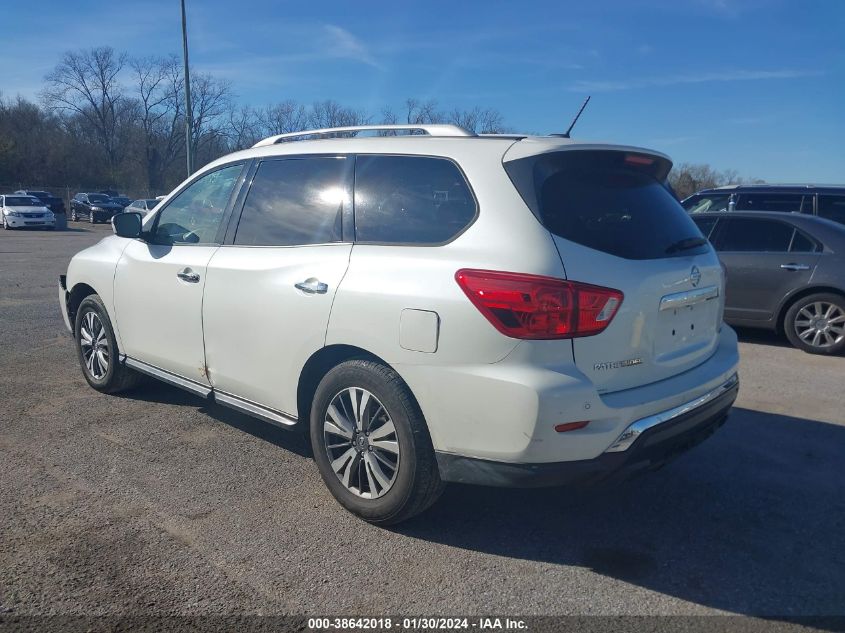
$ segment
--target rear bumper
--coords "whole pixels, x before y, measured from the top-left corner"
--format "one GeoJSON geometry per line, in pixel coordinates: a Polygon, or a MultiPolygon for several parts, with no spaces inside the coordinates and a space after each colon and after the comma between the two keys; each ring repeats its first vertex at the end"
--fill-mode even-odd
{"type": "Polygon", "coordinates": [[[625,479],[637,473],[658,468],[675,457],[703,441],[724,423],[738,394],[739,380],[734,376],[714,390],[684,405],[638,420],[630,425],[615,443],[595,459],[545,463],[512,463],[473,458],[442,452],[436,453],[441,480],[453,482],[504,487],[535,487],[565,485],[586,485],[625,479]]]}

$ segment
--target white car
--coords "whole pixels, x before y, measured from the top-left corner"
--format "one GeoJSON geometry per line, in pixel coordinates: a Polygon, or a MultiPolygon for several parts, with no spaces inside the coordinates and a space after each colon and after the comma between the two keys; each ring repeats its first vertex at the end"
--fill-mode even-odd
{"type": "Polygon", "coordinates": [[[345,508],[369,521],[386,525],[406,519],[432,504],[448,481],[503,486],[578,485],[607,480],[660,465],[722,425],[738,392],[736,335],[722,322],[724,277],[717,255],[663,183],[672,165],[665,155],[646,149],[579,142],[559,137],[477,136],[454,126],[348,127],[277,136],[211,163],[182,184],[145,218],[131,212],[114,217],[115,234],[76,255],[60,280],[59,299],[67,327],[73,331],[84,376],[92,388],[109,393],[128,388],[142,372],[285,428],[300,428],[310,435],[315,461],[328,488],[345,508]]]}
{"type": "Polygon", "coordinates": [[[8,230],[18,228],[40,228],[55,229],[55,215],[43,202],[33,196],[13,194],[11,195],[0,195],[0,212],[2,212],[2,224],[4,229],[8,230]]]}
{"type": "Polygon", "coordinates": [[[158,198],[151,199],[138,199],[131,202],[124,210],[126,212],[135,212],[139,213],[143,216],[145,216],[155,208],[161,200],[158,198]]]}

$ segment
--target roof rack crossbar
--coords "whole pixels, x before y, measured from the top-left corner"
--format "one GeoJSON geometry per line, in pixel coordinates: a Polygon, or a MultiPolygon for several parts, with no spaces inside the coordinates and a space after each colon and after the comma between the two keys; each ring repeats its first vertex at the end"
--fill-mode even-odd
{"type": "Polygon", "coordinates": [[[448,124],[410,124],[408,125],[368,125],[327,128],[294,132],[276,135],[266,138],[256,143],[253,147],[269,146],[282,142],[289,142],[303,140],[309,140],[314,137],[331,137],[339,134],[376,131],[394,132],[398,131],[417,132],[428,136],[445,137],[462,137],[475,136],[474,133],[456,125],[448,124]]]}

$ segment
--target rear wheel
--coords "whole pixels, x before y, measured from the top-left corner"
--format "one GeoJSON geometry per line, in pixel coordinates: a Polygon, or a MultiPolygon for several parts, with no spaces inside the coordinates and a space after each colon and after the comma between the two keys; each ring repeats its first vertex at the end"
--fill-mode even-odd
{"type": "Polygon", "coordinates": [[[81,302],[76,314],[75,321],[76,345],[79,359],[85,378],[92,388],[105,393],[115,393],[135,386],[140,380],[140,375],[120,364],[117,345],[113,329],[105,307],[98,295],[90,295],[81,302]]]}
{"type": "Polygon", "coordinates": [[[809,353],[829,355],[840,353],[845,349],[845,297],[831,293],[817,293],[798,299],[787,311],[784,320],[784,332],[792,345],[809,353]]]}
{"type": "Polygon", "coordinates": [[[311,412],[310,432],[315,461],[324,481],[338,502],[354,514],[372,523],[385,525],[398,523],[420,513],[434,503],[443,490],[430,437],[424,419],[408,387],[391,368],[369,360],[350,360],[339,365],[328,372],[317,388],[311,412]]]}

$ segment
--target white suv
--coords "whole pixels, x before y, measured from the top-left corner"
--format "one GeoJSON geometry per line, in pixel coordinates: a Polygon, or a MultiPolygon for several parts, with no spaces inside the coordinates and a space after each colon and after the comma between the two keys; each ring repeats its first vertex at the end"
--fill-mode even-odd
{"type": "Polygon", "coordinates": [[[85,378],[99,392],[127,389],[142,372],[285,428],[301,427],[310,435],[315,461],[327,486],[342,505],[368,521],[385,524],[404,520],[433,504],[447,481],[503,486],[586,484],[656,467],[722,425],[738,391],[736,336],[722,321],[724,277],[714,251],[663,183],[672,165],[667,156],[645,149],[578,142],[562,137],[477,136],[452,126],[390,126],[323,130],[273,137],[209,164],[176,189],[145,219],[132,212],[114,216],[115,235],[75,255],[60,282],[60,302],[67,326],[73,332],[85,378]]]}

